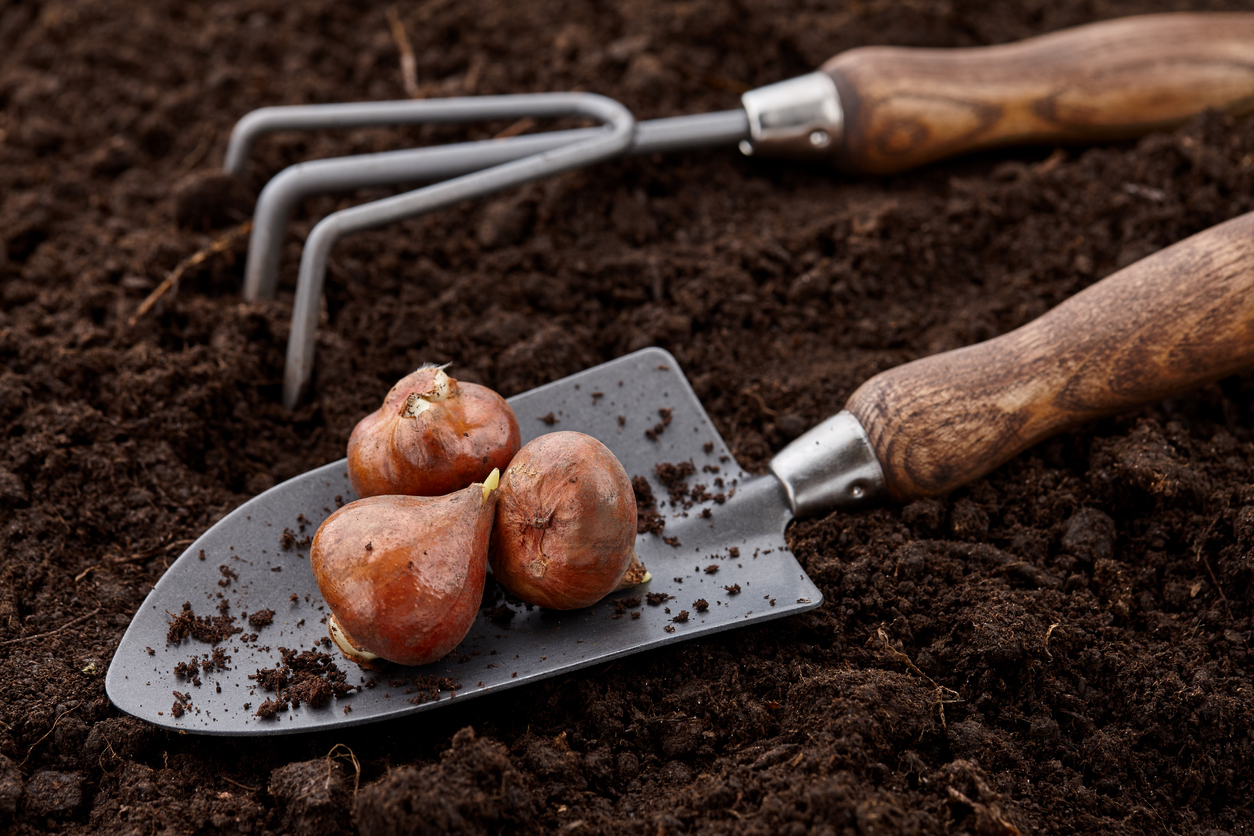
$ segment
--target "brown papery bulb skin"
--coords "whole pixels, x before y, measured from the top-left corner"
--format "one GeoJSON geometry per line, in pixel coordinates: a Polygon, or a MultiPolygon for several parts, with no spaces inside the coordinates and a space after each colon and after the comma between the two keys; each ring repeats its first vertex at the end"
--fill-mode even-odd
{"type": "Polygon", "coordinates": [[[482,599],[497,494],[495,473],[488,478],[488,488],[478,483],[444,497],[377,496],[355,501],[336,511],[320,526],[312,542],[310,560],[316,582],[333,616],[329,620],[332,636],[346,653],[363,662],[334,635],[337,627],[352,647],[403,665],[422,665],[438,660],[456,647],[470,630],[482,599]]]}
{"type": "Polygon", "coordinates": [[[362,419],[351,434],[348,446],[348,471],[351,484],[360,497],[396,494],[416,496],[442,496],[486,478],[493,469],[505,469],[521,445],[519,426],[513,410],[501,396],[487,387],[471,383],[460,383],[446,374],[441,367],[426,366],[404,377],[389,392],[379,410],[362,419]]]}
{"type": "Polygon", "coordinates": [[[524,601],[560,611],[590,606],[619,587],[630,567],[639,567],[639,574],[632,573],[635,583],[644,575],[634,552],[637,518],[634,492],[627,473],[612,452],[596,439],[578,432],[558,432],[540,436],[522,448],[502,477],[490,564],[494,576],[509,592],[524,601]]]}

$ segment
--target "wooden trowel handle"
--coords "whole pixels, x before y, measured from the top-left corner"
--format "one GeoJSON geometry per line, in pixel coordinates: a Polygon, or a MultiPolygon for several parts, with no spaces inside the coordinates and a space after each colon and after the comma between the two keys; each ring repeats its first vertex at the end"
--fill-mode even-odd
{"type": "Polygon", "coordinates": [[[1240,112],[1254,105],[1254,13],[1186,13],[1139,16],[1087,25],[1010,44],[966,49],[859,47],[834,57],[822,68],[835,82],[844,113],[843,142],[835,151],[839,162],[850,170],[867,173],[891,173],[964,152],[1013,143],[1069,143],[1129,137],[1176,124],[1212,106],[1240,112]]]}
{"type": "Polygon", "coordinates": [[[987,342],[918,360],[874,376],[855,391],[845,407],[859,420],[883,469],[888,493],[899,501],[940,494],[978,478],[1029,446],[1081,422],[1179,393],[1254,366],[1254,212],[1195,235],[1111,275],[1023,327],[987,342]]]}

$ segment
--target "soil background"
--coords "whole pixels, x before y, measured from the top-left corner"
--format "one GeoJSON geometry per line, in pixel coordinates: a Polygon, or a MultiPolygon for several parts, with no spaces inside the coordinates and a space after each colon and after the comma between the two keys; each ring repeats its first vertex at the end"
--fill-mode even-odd
{"type": "MultiPolygon", "coordinates": [[[[170,561],[213,522],[263,488],[343,456],[348,433],[396,379],[423,361],[452,362],[456,375],[513,394],[650,344],[673,351],[741,464],[757,472],[789,439],[836,410],[863,379],[899,363],[1006,333],[1120,267],[1254,206],[1254,122],[1209,112],[1174,131],[1104,147],[1000,150],[889,178],[853,178],[818,167],[746,159],[732,149],[612,162],[344,241],[332,255],[313,401],[290,414],[277,403],[300,243],[320,216],[385,192],[305,200],[290,226],[277,301],[242,302],[243,239],[196,266],[132,326],[127,321],[173,267],[246,219],[264,181],[298,160],[492,135],[508,125],[271,135],[258,144],[244,184],[217,175],[233,122],[260,106],[406,97],[387,5],[329,2],[5,2],[0,9],[0,807],[0,825],[16,833],[518,832],[607,833],[1251,833],[1254,819],[1254,696],[1250,614],[1254,603],[1254,376],[1245,375],[1049,440],[952,496],[794,524],[789,542],[827,601],[811,614],[718,635],[384,726],[258,741],[169,734],[119,713],[105,697],[103,674],[131,615],[170,561]]],[[[617,97],[641,119],[736,107],[740,91],[807,72],[838,51],[865,44],[959,47],[1003,42],[1123,14],[1247,4],[1080,0],[999,2],[544,2],[433,0],[395,8],[414,50],[420,93],[431,96],[583,89],[617,97]]]]}

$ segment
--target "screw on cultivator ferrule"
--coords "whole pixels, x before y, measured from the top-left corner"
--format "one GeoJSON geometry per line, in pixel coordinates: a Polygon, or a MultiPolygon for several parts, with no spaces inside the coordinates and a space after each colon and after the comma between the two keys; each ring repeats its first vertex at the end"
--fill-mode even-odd
{"type": "Polygon", "coordinates": [[[749,120],[751,138],[739,143],[743,154],[765,153],[774,156],[807,159],[828,159],[841,144],[844,118],[844,111],[836,84],[831,76],[822,72],[815,72],[747,92],[741,98],[749,120]]]}

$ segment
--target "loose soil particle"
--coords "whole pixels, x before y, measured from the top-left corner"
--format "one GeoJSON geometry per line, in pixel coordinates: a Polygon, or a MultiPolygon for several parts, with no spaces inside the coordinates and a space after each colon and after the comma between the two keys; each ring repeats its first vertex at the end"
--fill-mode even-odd
{"type": "Polygon", "coordinates": [[[237,626],[234,616],[229,615],[227,602],[223,600],[219,607],[221,615],[196,617],[190,602],[185,602],[180,612],[171,616],[169,629],[167,633],[167,644],[177,644],[189,637],[197,641],[215,645],[231,636],[242,632],[242,628],[237,626]]]}
{"type": "Polygon", "coordinates": [[[665,519],[658,513],[656,500],[648,479],[642,476],[634,476],[631,480],[636,501],[638,518],[637,527],[638,534],[661,534],[665,526],[665,519]]]}
{"type": "MultiPolygon", "coordinates": [[[[1123,265],[1254,206],[1254,121],[1209,114],[1142,140],[1093,148],[1027,148],[989,153],[890,178],[852,178],[818,167],[743,158],[732,149],[614,161],[340,242],[331,255],[312,402],[288,414],[278,403],[300,241],[327,212],[390,192],[309,198],[294,210],[275,302],[242,303],[243,240],[194,267],[132,327],[126,322],[174,266],[245,220],[264,181],[296,161],[495,135],[510,124],[334,130],[263,137],[241,183],[218,171],[232,123],[257,106],[406,97],[388,4],[91,0],[70,4],[7,3],[0,8],[0,661],[0,828],[18,834],[168,832],[368,832],[841,833],[1249,834],[1254,816],[1254,562],[1254,376],[1245,374],[1043,443],[950,497],[794,523],[788,543],[826,599],[813,613],[723,633],[353,733],[271,738],[263,745],[155,731],[109,706],[101,675],[135,609],[172,558],[226,512],[278,482],[343,456],[348,434],[395,380],[430,359],[510,395],[651,344],[673,352],[741,468],[757,474],[789,439],[838,409],[877,370],[1010,331],[1123,265]],[[323,756],[348,739],[352,757],[323,756]]],[[[468,0],[397,6],[423,96],[585,89],[619,98],[641,119],[735,108],[738,91],[807,72],[841,49],[870,44],[955,47],[997,44],[1103,18],[1180,8],[1174,0],[953,3],[520,3],[468,0]]],[[[188,609],[171,615],[171,641],[206,649],[240,631],[228,613],[197,617],[188,609]]],[[[303,693],[240,693],[241,711],[320,698],[313,684],[303,693]]],[[[1237,0],[1213,0],[1205,9],[1245,9],[1237,0]]]]}
{"type": "Polygon", "coordinates": [[[676,464],[667,462],[659,463],[655,468],[655,473],[659,480],[668,490],[669,501],[672,508],[679,507],[686,509],[692,507],[694,501],[689,499],[689,488],[686,480],[696,472],[695,464],[690,460],[676,464]]]}
{"type": "Polygon", "coordinates": [[[272,624],[274,619],[275,611],[271,609],[263,609],[249,613],[247,620],[250,626],[258,629],[272,624]]]}
{"type": "Polygon", "coordinates": [[[661,420],[651,428],[645,431],[644,435],[651,441],[656,442],[665,430],[671,423],[673,419],[673,410],[666,408],[658,409],[658,414],[661,420]]]}
{"type": "Polygon", "coordinates": [[[276,668],[262,668],[248,676],[264,691],[276,694],[264,701],[255,714],[264,718],[272,718],[290,706],[294,708],[306,703],[314,709],[326,707],[332,697],[346,697],[355,691],[355,686],[348,683],[346,673],[337,665],[344,659],[314,650],[299,651],[278,647],[283,664],[276,668]]]}

